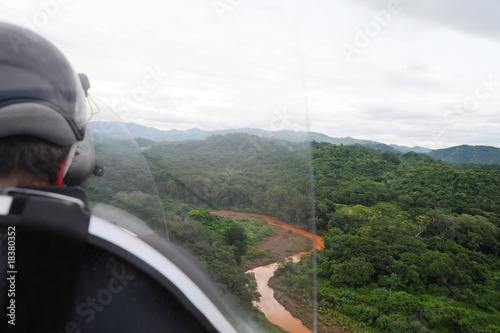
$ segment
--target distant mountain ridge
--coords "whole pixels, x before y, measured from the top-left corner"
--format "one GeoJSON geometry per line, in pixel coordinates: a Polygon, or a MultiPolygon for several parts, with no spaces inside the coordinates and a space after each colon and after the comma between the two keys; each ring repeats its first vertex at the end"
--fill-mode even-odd
{"type": "Polygon", "coordinates": [[[287,130],[275,131],[270,131],[254,128],[247,128],[207,131],[196,128],[185,130],[162,130],[133,123],[124,123],[135,138],[141,138],[154,141],[161,141],[165,140],[172,141],[197,140],[204,140],[209,137],[215,135],[223,135],[231,133],[242,133],[264,137],[280,139],[295,142],[310,140],[321,142],[326,142],[339,145],[360,145],[383,151],[406,153],[412,151],[418,153],[424,153],[434,158],[440,159],[447,162],[495,164],[500,164],[500,148],[488,146],[472,146],[466,145],[434,150],[420,146],[410,147],[393,144],[389,145],[371,140],[361,140],[350,137],[340,138],[336,138],[317,132],[311,132],[287,130]]]}
{"type": "Polygon", "coordinates": [[[232,133],[242,133],[264,137],[270,137],[295,142],[310,140],[321,142],[327,142],[339,145],[341,144],[348,145],[361,145],[366,146],[384,151],[401,152],[415,151],[416,152],[428,152],[432,150],[422,147],[415,147],[411,148],[403,146],[393,145],[388,145],[374,141],[357,139],[350,137],[340,138],[336,138],[317,132],[311,132],[287,130],[271,131],[254,128],[247,128],[207,131],[196,128],[185,130],[179,130],[175,129],[169,130],[159,130],[155,128],[139,125],[135,123],[125,123],[125,124],[134,137],[147,139],[155,141],[161,141],[165,140],[172,141],[195,140],[203,140],[214,135],[222,135],[232,133]]]}
{"type": "Polygon", "coordinates": [[[413,151],[419,153],[426,153],[426,154],[432,151],[432,149],[427,148],[420,146],[409,147],[398,145],[392,144],[388,146],[390,146],[401,152],[405,153],[411,151],[413,151]]]}
{"type": "Polygon", "coordinates": [[[500,164],[500,149],[495,147],[487,146],[481,146],[461,145],[459,146],[434,150],[428,153],[429,156],[449,162],[472,163],[497,164],[500,164]]]}

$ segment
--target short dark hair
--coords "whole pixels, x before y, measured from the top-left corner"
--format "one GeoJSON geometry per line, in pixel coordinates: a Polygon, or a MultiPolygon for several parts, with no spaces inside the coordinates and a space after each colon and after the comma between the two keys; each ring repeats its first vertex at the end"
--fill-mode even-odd
{"type": "Polygon", "coordinates": [[[30,136],[11,136],[0,138],[0,177],[7,177],[15,171],[19,171],[24,174],[27,182],[44,181],[51,185],[55,185],[59,174],[62,163],[69,152],[70,146],[59,146],[38,138],[30,136]]]}

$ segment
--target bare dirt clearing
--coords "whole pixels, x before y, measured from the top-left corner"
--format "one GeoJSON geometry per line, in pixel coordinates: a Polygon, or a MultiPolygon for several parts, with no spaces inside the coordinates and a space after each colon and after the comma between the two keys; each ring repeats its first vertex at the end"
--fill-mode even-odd
{"type": "MultiPolygon", "coordinates": [[[[274,233],[270,238],[263,242],[252,246],[264,251],[264,253],[251,259],[247,259],[242,262],[241,268],[245,271],[261,266],[273,263],[298,253],[312,251],[312,243],[311,239],[305,236],[295,233],[290,230],[286,230],[278,226],[272,225],[274,233]]],[[[244,213],[228,212],[216,212],[219,215],[235,219],[244,217],[252,221],[260,221],[267,218],[260,215],[253,215],[244,213]]],[[[273,223],[276,224],[281,222],[274,220],[273,223]]]]}

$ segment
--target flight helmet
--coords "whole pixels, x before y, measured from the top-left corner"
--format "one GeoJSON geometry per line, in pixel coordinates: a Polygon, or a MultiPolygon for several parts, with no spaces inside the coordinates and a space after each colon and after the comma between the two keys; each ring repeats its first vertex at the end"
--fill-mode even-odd
{"type": "Polygon", "coordinates": [[[69,185],[79,185],[95,170],[95,158],[94,149],[90,133],[86,128],[87,119],[86,108],[86,94],[90,85],[86,76],[77,74],[73,69],[64,55],[51,43],[42,37],[26,29],[8,23],[0,22],[0,138],[9,136],[26,135],[37,137],[60,146],[71,146],[65,170],[65,183],[69,185]]]}

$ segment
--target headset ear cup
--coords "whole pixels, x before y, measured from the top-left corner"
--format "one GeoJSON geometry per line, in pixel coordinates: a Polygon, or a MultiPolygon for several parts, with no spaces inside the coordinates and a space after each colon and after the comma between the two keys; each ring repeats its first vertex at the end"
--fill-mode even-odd
{"type": "Polygon", "coordinates": [[[95,161],[95,153],[93,141],[91,133],[89,129],[86,129],[84,139],[79,142],[73,159],[66,175],[64,179],[64,184],[70,186],[74,186],[83,184],[94,171],[96,166],[95,161]]]}

